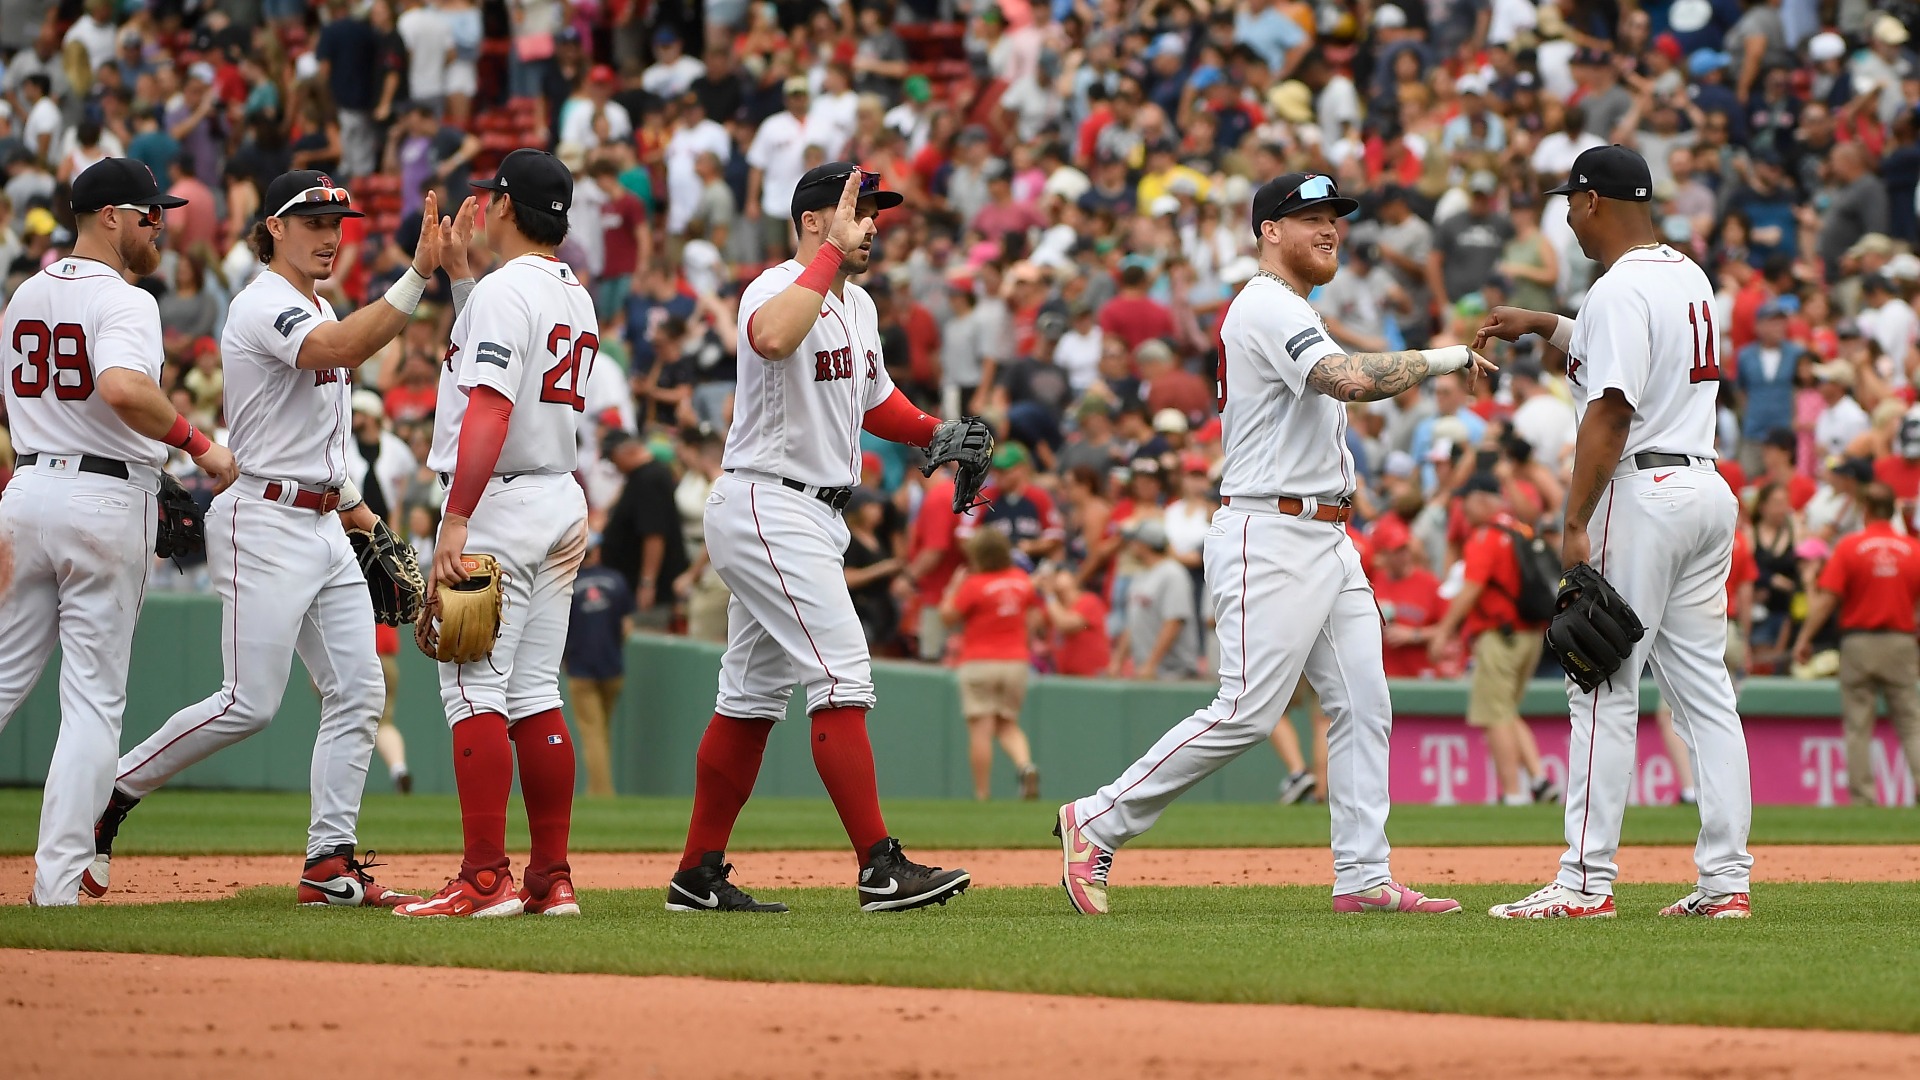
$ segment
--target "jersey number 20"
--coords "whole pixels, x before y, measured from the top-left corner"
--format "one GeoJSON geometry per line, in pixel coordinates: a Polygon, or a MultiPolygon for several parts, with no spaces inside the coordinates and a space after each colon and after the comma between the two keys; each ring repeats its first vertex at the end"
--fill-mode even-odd
{"type": "Polygon", "coordinates": [[[598,339],[595,333],[583,331],[575,338],[571,327],[561,324],[553,326],[546,343],[547,349],[558,361],[544,376],[540,401],[570,406],[575,412],[585,412],[584,382],[597,355],[598,339]],[[561,385],[563,378],[567,385],[561,385]]]}
{"type": "Polygon", "coordinates": [[[1715,337],[1711,302],[1702,302],[1689,305],[1688,316],[1694,339],[1694,353],[1690,376],[1690,383],[1698,383],[1722,380],[1722,375],[1718,361],[1718,350],[1715,337]]]}
{"type": "Polygon", "coordinates": [[[50,387],[58,400],[75,401],[88,399],[94,390],[94,377],[83,329],[75,323],[60,323],[50,329],[43,321],[29,320],[17,323],[9,345],[22,359],[12,372],[12,388],[19,399],[40,398],[50,387]]]}

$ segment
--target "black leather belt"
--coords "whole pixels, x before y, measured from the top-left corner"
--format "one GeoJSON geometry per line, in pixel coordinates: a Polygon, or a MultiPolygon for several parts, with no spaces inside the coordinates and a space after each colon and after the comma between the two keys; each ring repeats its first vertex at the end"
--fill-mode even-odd
{"type": "Polygon", "coordinates": [[[1652,452],[1643,452],[1633,456],[1635,468],[1643,471],[1657,468],[1684,467],[1692,466],[1696,459],[1687,455],[1652,452]]]}
{"type": "Polygon", "coordinates": [[[816,487],[788,478],[781,478],[781,482],[785,487],[805,493],[821,501],[837,512],[843,511],[849,503],[854,489],[847,487],[838,487],[832,488],[816,487]]]}
{"type": "MultiPolygon", "coordinates": [[[[129,469],[125,462],[88,455],[80,455],[78,471],[112,477],[124,480],[130,479],[129,469]]],[[[37,454],[20,455],[16,462],[19,467],[27,467],[35,465],[43,455],[37,454]]]]}

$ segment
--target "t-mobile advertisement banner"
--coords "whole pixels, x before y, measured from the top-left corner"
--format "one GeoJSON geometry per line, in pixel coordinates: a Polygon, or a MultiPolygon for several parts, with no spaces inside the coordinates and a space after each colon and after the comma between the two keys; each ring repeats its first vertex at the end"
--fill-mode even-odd
{"type": "MultiPolygon", "coordinates": [[[[1390,792],[1395,802],[1445,805],[1498,802],[1499,792],[1483,734],[1459,718],[1398,715],[1394,720],[1390,767],[1390,792]]],[[[1748,717],[1744,718],[1755,804],[1830,806],[1848,803],[1845,749],[1838,720],[1815,717],[1748,717]]],[[[1675,804],[1683,784],[1652,716],[1644,715],[1638,729],[1638,755],[1628,799],[1635,805],[1675,804]]],[[[1879,722],[1872,745],[1872,770],[1877,802],[1882,805],[1914,805],[1914,779],[1889,724],[1879,722]]],[[[1546,770],[1556,779],[1565,781],[1570,732],[1567,719],[1528,719],[1546,770]]]]}

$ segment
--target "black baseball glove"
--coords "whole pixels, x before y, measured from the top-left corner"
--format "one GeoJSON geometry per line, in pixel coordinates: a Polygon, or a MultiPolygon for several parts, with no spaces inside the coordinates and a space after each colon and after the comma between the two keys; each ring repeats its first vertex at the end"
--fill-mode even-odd
{"type": "Polygon", "coordinates": [[[377,522],[371,532],[349,529],[347,533],[368,585],[376,621],[384,625],[395,626],[414,622],[422,610],[425,594],[425,584],[413,549],[399,541],[383,522],[377,522]]]}
{"type": "Polygon", "coordinates": [[[1621,668],[1631,653],[1633,645],[1644,637],[1644,628],[1636,613],[1612,585],[1584,561],[1563,572],[1557,598],[1559,612],[1548,626],[1546,645],[1573,681],[1589,694],[1621,668]]]}
{"type": "Polygon", "coordinates": [[[940,422],[927,449],[928,459],[922,474],[931,477],[938,468],[948,462],[957,462],[952,510],[957,514],[965,514],[983,504],[980,494],[988,476],[995,444],[991,429],[978,416],[940,422]]]}
{"type": "Polygon", "coordinates": [[[162,472],[160,489],[157,494],[158,518],[154,550],[158,557],[172,559],[183,574],[185,570],[178,561],[183,557],[189,557],[205,551],[204,511],[182,484],[173,475],[162,472]]]}

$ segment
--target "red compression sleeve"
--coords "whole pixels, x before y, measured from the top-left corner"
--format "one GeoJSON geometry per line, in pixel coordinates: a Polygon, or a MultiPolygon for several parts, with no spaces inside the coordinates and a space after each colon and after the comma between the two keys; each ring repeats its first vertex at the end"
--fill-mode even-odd
{"type": "Polygon", "coordinates": [[[883,439],[924,448],[928,446],[941,420],[914,407],[897,386],[888,398],[865,414],[862,425],[865,430],[883,439]]]}
{"type": "Polygon", "coordinates": [[[795,284],[826,297],[845,255],[833,242],[823,242],[815,255],[797,278],[795,284]]]}
{"type": "Polygon", "coordinates": [[[456,469],[445,510],[449,514],[469,518],[493,473],[507,433],[513,405],[502,394],[490,387],[476,385],[470,391],[458,446],[456,469]]]}
{"type": "Polygon", "coordinates": [[[191,457],[197,457],[206,453],[211,447],[211,441],[202,433],[198,431],[184,415],[177,415],[176,420],[163,440],[167,444],[183,450],[191,457]]]}

